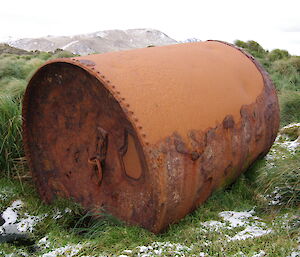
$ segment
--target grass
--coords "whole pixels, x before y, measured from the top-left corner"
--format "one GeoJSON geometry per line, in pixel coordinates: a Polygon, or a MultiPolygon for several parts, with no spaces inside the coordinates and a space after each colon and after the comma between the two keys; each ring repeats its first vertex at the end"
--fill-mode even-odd
{"type": "Polygon", "coordinates": [[[9,95],[0,96],[0,154],[0,167],[1,173],[8,177],[12,177],[19,174],[25,170],[21,169],[20,171],[20,166],[16,164],[22,163],[22,159],[24,156],[22,145],[22,136],[21,125],[22,121],[21,112],[21,105],[20,98],[15,98],[9,95]]]}
{"type": "Polygon", "coordinates": [[[285,125],[289,124],[293,122],[300,122],[300,91],[284,91],[284,92],[280,94],[280,100],[279,98],[281,113],[281,125],[285,125]]]}
{"type": "MultiPolygon", "coordinates": [[[[30,181],[25,183],[21,186],[19,182],[4,178],[0,179],[0,191],[11,190],[5,202],[0,205],[2,210],[16,199],[21,199],[26,203],[24,211],[36,216],[48,215],[36,227],[30,237],[31,242],[37,243],[43,237],[47,236],[50,243],[50,249],[55,249],[66,245],[79,244],[83,246],[79,255],[98,256],[102,254],[115,255],[120,255],[127,249],[134,251],[127,256],[137,256],[140,246],[147,246],[155,242],[169,242],[173,245],[179,244],[191,248],[187,256],[203,252],[212,256],[231,256],[242,251],[248,257],[263,250],[271,256],[286,256],[297,247],[297,238],[299,231],[289,226],[289,222],[299,223],[291,218],[298,214],[296,209],[279,208],[272,206],[268,206],[263,198],[259,197],[259,193],[253,189],[254,184],[245,174],[231,187],[224,191],[217,192],[203,205],[194,212],[185,217],[180,223],[172,225],[165,233],[155,235],[141,228],[128,226],[108,216],[103,220],[93,220],[88,213],[83,216],[83,211],[77,204],[64,200],[58,200],[50,206],[42,203],[30,181]],[[201,230],[201,223],[210,220],[220,220],[218,213],[225,210],[234,210],[238,211],[251,210],[255,206],[256,213],[274,232],[263,237],[242,241],[226,242],[226,235],[233,234],[238,231],[216,232],[206,232],[201,230]],[[58,211],[65,214],[60,218],[54,219],[58,211]],[[72,213],[64,213],[65,208],[69,208],[72,213]]],[[[6,243],[1,245],[7,253],[21,249],[13,244],[6,243]]],[[[50,250],[38,249],[32,254],[37,257],[50,250]]],[[[23,250],[28,252],[31,246],[23,246],[23,250]]],[[[167,257],[176,255],[163,255],[167,257]]]]}
{"type": "MultiPolygon", "coordinates": [[[[58,51],[54,54],[41,52],[19,55],[17,51],[13,49],[13,54],[8,53],[4,48],[4,53],[0,55],[0,173],[0,212],[4,211],[15,200],[21,199],[24,203],[24,207],[20,211],[21,216],[26,213],[43,218],[36,225],[26,242],[0,243],[0,255],[14,253],[20,257],[24,252],[32,256],[38,256],[61,247],[69,245],[76,245],[80,248],[75,256],[117,256],[121,255],[134,256],[139,256],[141,250],[159,255],[153,251],[162,250],[162,256],[199,256],[200,252],[209,256],[253,256],[264,251],[267,256],[288,256],[298,247],[300,219],[299,178],[300,152],[291,153],[280,145],[280,141],[273,146],[270,154],[277,153],[276,158],[269,160],[264,159],[257,162],[231,186],[225,190],[215,192],[209,200],[192,213],[188,215],[177,224],[170,225],[169,229],[165,232],[157,235],[138,227],[128,226],[108,214],[101,214],[101,219],[95,219],[74,202],[58,198],[52,205],[46,205],[40,200],[31,179],[22,179],[28,172],[22,146],[21,123],[21,102],[25,86],[33,71],[43,62],[52,58],[72,56],[65,51],[58,51]],[[228,241],[228,237],[240,232],[244,228],[236,228],[232,230],[216,231],[204,231],[202,223],[209,220],[222,221],[218,214],[223,211],[248,211],[253,210],[272,232],[261,237],[238,241],[228,241]],[[281,205],[269,205],[278,192],[281,196],[281,205]],[[46,243],[38,242],[47,236],[46,243]]],[[[300,122],[300,82],[299,57],[294,57],[282,50],[273,51],[269,52],[263,49],[254,40],[248,43],[240,41],[239,45],[257,57],[264,66],[270,73],[275,83],[280,99],[282,126],[294,122],[300,122]]],[[[65,252],[59,256],[66,256],[65,252]]]]}

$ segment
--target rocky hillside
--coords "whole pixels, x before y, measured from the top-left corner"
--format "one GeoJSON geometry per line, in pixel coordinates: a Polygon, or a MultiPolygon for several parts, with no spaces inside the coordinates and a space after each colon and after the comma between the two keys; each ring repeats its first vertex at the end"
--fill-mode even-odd
{"type": "Polygon", "coordinates": [[[34,51],[36,50],[48,52],[52,52],[58,49],[62,49],[71,52],[75,54],[84,55],[95,53],[100,53],[146,47],[150,45],[160,46],[161,45],[167,45],[177,43],[177,41],[169,37],[165,34],[157,30],[149,29],[131,29],[129,30],[114,30],[100,31],[88,34],[84,34],[71,36],[50,36],[38,38],[27,38],[9,42],[10,47],[11,46],[29,51],[34,51]]]}
{"type": "Polygon", "coordinates": [[[21,55],[25,55],[34,54],[31,52],[29,52],[25,50],[13,47],[9,45],[4,43],[0,43],[0,54],[12,54],[21,55]]]}

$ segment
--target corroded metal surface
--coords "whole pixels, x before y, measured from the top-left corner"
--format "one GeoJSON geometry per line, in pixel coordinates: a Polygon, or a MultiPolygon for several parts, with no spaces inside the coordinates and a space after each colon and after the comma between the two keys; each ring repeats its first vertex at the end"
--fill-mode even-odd
{"type": "Polygon", "coordinates": [[[279,108],[275,89],[268,75],[253,58],[234,46],[218,41],[203,42],[142,49],[67,59],[58,59],[49,62],[40,68],[31,80],[25,94],[23,106],[23,127],[25,151],[41,197],[49,203],[56,195],[73,198],[88,209],[100,208],[131,224],[137,224],[157,233],[171,224],[177,221],[205,201],[214,190],[230,184],[258,158],[266,154],[271,146],[276,136],[279,124],[279,108]]]}

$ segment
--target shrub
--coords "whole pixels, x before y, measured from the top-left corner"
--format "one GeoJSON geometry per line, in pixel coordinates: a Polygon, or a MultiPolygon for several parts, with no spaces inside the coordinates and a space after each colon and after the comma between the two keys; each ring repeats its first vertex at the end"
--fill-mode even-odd
{"type": "Polygon", "coordinates": [[[289,55],[288,51],[279,49],[276,49],[272,50],[272,51],[268,53],[268,58],[270,61],[274,61],[284,59],[286,59],[290,57],[290,53],[289,55]]]}
{"type": "Polygon", "coordinates": [[[70,52],[60,49],[56,49],[56,50],[52,56],[51,59],[60,58],[67,58],[76,56],[76,55],[70,52]]]}
{"type": "Polygon", "coordinates": [[[276,72],[277,72],[282,75],[289,75],[295,73],[297,73],[299,76],[300,70],[300,57],[298,56],[293,56],[292,58],[275,61],[273,64],[273,71],[276,72]]]}
{"type": "Polygon", "coordinates": [[[237,40],[233,43],[237,46],[242,48],[248,52],[252,55],[257,58],[263,58],[266,56],[267,52],[267,51],[264,50],[261,45],[256,42],[257,41],[250,40],[246,42],[239,40],[237,40]]]}
{"type": "Polygon", "coordinates": [[[300,93],[291,91],[287,91],[282,94],[281,94],[279,100],[280,98],[281,117],[281,121],[282,125],[286,125],[293,122],[300,122],[300,93]]]}

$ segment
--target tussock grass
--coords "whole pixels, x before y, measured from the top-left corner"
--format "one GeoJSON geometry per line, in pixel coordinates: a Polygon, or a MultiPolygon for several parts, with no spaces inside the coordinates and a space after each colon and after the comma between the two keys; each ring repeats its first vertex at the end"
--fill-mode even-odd
{"type": "Polygon", "coordinates": [[[73,230],[75,234],[83,235],[85,238],[92,239],[98,238],[107,228],[108,227],[119,226],[124,225],[124,223],[113,216],[107,213],[103,210],[92,210],[94,211],[89,211],[82,215],[78,220],[74,226],[73,230]]]}
{"type": "Polygon", "coordinates": [[[279,99],[281,112],[281,125],[284,126],[291,123],[296,122],[300,122],[300,90],[299,92],[293,91],[283,91],[285,92],[281,94],[279,99]]]}
{"type": "Polygon", "coordinates": [[[20,163],[21,159],[24,155],[22,147],[22,135],[21,126],[22,122],[21,111],[21,103],[19,98],[15,98],[9,95],[7,96],[0,96],[0,164],[1,174],[8,177],[12,177],[24,172],[24,169],[20,169],[20,166],[16,163],[20,163]]]}
{"type": "Polygon", "coordinates": [[[298,153],[291,157],[287,159],[274,161],[274,165],[269,165],[262,168],[258,171],[258,176],[257,180],[258,188],[263,194],[267,195],[267,194],[274,198],[277,194],[278,201],[280,206],[288,206],[286,207],[300,206],[300,150],[298,153]]]}

